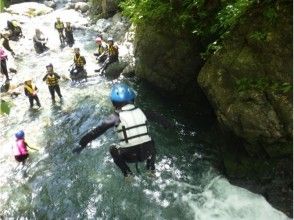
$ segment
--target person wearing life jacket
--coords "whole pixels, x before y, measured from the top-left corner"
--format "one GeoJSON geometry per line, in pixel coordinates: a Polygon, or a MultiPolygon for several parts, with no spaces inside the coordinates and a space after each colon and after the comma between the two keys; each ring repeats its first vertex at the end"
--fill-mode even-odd
{"type": "Polygon", "coordinates": [[[28,145],[25,140],[25,134],[23,130],[19,130],[21,131],[16,132],[15,136],[16,138],[16,142],[13,147],[13,151],[14,155],[16,161],[21,162],[24,164],[26,159],[27,159],[29,155],[27,147],[28,147],[28,145]]]}
{"type": "Polygon", "coordinates": [[[65,39],[64,32],[63,34],[64,28],[64,24],[60,19],[60,17],[57,17],[57,19],[54,25],[55,29],[58,31],[59,37],[61,44],[63,44],[65,39]]]}
{"type": "Polygon", "coordinates": [[[111,37],[106,41],[108,41],[107,58],[103,64],[102,65],[100,69],[94,71],[97,72],[102,71],[102,72],[107,69],[108,66],[113,63],[118,61],[118,57],[119,53],[118,50],[118,46],[114,44],[114,41],[112,37],[111,37]]]}
{"type": "Polygon", "coordinates": [[[65,35],[66,41],[70,48],[71,47],[72,47],[75,41],[73,35],[73,30],[71,26],[71,23],[70,22],[66,22],[66,26],[64,30],[65,31],[65,35]]]}
{"type": "Polygon", "coordinates": [[[16,41],[21,37],[23,36],[21,27],[20,26],[18,22],[14,20],[10,21],[8,19],[7,23],[7,27],[6,30],[8,30],[10,32],[9,37],[10,40],[16,41]]]}
{"type": "Polygon", "coordinates": [[[0,70],[3,75],[5,75],[6,79],[6,81],[9,81],[10,80],[8,74],[7,65],[6,61],[8,60],[7,54],[5,53],[4,49],[0,47],[0,70]]]}
{"type": "Polygon", "coordinates": [[[39,29],[35,29],[35,34],[33,38],[34,47],[37,53],[40,54],[49,49],[46,45],[47,41],[47,37],[46,39],[44,35],[39,29]]]}
{"type": "Polygon", "coordinates": [[[114,127],[118,137],[119,141],[117,144],[110,147],[110,153],[115,163],[120,169],[125,177],[132,175],[132,172],[127,164],[128,163],[134,163],[146,161],[146,169],[154,174],[155,168],[155,160],[156,152],[154,142],[151,137],[147,125],[147,119],[142,110],[134,105],[135,95],[134,91],[130,87],[125,84],[120,84],[120,83],[113,86],[110,94],[110,98],[115,109],[115,112],[110,115],[100,122],[98,126],[83,136],[79,142],[80,146],[73,150],[74,153],[80,153],[87,145],[91,141],[97,138],[104,133],[110,128],[114,127]]]}
{"type": "Polygon", "coordinates": [[[24,82],[24,91],[25,95],[29,98],[30,106],[30,108],[33,108],[33,104],[34,100],[35,100],[38,106],[41,107],[41,106],[38,95],[37,96],[38,88],[34,85],[36,84],[32,83],[32,79],[30,78],[29,78],[24,82]]]}
{"type": "Polygon", "coordinates": [[[56,73],[55,73],[53,69],[53,65],[51,64],[50,64],[46,66],[47,72],[43,79],[44,82],[45,80],[48,86],[49,91],[51,95],[52,102],[55,103],[55,92],[56,92],[60,99],[61,100],[62,100],[62,96],[60,90],[59,84],[58,81],[60,78],[60,76],[56,73]]]}
{"type": "Polygon", "coordinates": [[[11,47],[10,48],[9,37],[9,33],[7,32],[3,32],[5,33],[0,34],[0,40],[2,45],[6,50],[10,52],[13,57],[15,54],[11,47]]]}
{"type": "Polygon", "coordinates": [[[96,60],[100,63],[105,61],[107,57],[107,46],[104,41],[103,41],[101,37],[97,37],[95,40],[95,41],[97,45],[97,51],[98,52],[94,53],[94,56],[96,56],[96,60]]]}
{"type": "Polygon", "coordinates": [[[74,64],[74,68],[70,70],[71,77],[76,77],[80,75],[83,75],[83,73],[87,73],[86,72],[84,68],[85,64],[86,64],[86,61],[83,55],[82,57],[80,54],[80,49],[78,48],[74,48],[74,60],[73,58],[74,64]]]}

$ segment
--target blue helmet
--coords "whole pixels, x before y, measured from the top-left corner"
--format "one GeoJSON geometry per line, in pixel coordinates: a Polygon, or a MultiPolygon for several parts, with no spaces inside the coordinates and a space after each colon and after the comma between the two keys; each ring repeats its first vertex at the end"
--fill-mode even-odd
{"type": "Polygon", "coordinates": [[[25,133],[23,132],[25,131],[21,130],[19,131],[15,134],[15,135],[16,138],[20,139],[24,138],[25,133]]]}
{"type": "Polygon", "coordinates": [[[128,85],[121,83],[117,84],[115,84],[112,88],[110,95],[110,98],[112,102],[117,103],[129,103],[133,102],[136,96],[132,88],[131,89],[128,85]]]}

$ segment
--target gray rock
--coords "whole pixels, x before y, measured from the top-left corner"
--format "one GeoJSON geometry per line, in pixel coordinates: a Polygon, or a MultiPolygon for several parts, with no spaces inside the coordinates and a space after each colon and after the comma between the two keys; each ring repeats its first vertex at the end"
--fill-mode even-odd
{"type": "Polygon", "coordinates": [[[128,64],[123,70],[121,74],[124,76],[129,78],[130,77],[134,77],[135,75],[135,66],[131,64],[128,64]]]}
{"type": "Polygon", "coordinates": [[[107,68],[105,72],[105,76],[109,79],[114,79],[118,78],[124,69],[127,65],[127,63],[123,62],[117,62],[113,63],[107,68]]]}
{"type": "Polygon", "coordinates": [[[70,2],[66,4],[65,7],[67,9],[74,9],[75,7],[75,3],[72,3],[70,2]]]}
{"type": "Polygon", "coordinates": [[[49,7],[54,8],[56,7],[56,3],[53,1],[44,1],[44,4],[49,7]]]}
{"type": "Polygon", "coordinates": [[[83,13],[87,12],[88,11],[90,7],[89,6],[86,2],[77,2],[75,5],[75,10],[80,11],[83,13]]]}
{"type": "Polygon", "coordinates": [[[99,19],[96,23],[95,28],[94,26],[94,30],[101,33],[105,32],[112,26],[112,22],[108,21],[110,20],[104,19],[99,19]]]}

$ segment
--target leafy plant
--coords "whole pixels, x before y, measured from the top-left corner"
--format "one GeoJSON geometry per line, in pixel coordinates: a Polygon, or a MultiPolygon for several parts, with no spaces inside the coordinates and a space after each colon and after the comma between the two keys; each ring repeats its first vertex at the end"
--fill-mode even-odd
{"type": "Polygon", "coordinates": [[[1,99],[0,110],[0,114],[9,114],[10,112],[10,107],[11,107],[9,102],[5,101],[1,99]]]}
{"type": "Polygon", "coordinates": [[[254,31],[256,32],[251,33],[249,37],[254,40],[261,42],[265,41],[267,37],[267,33],[259,31],[254,31]]]}

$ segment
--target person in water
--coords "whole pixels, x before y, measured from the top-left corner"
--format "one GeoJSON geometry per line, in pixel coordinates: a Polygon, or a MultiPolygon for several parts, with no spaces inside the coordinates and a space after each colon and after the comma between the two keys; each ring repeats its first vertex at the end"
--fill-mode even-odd
{"type": "Polygon", "coordinates": [[[21,27],[20,26],[18,22],[14,20],[10,21],[8,19],[7,24],[7,28],[5,29],[9,31],[9,39],[15,41],[16,41],[21,37],[23,36],[21,27]]]}
{"type": "Polygon", "coordinates": [[[72,30],[71,24],[70,22],[66,22],[66,26],[64,30],[65,30],[65,35],[66,41],[69,47],[72,47],[75,41],[73,35],[73,28],[72,30]]]}
{"type": "Polygon", "coordinates": [[[14,156],[16,161],[21,162],[24,164],[26,159],[30,156],[29,155],[27,147],[29,147],[25,140],[25,134],[23,130],[19,130],[15,135],[16,138],[16,142],[13,147],[14,156]]]}
{"type": "Polygon", "coordinates": [[[5,75],[6,79],[6,81],[9,81],[8,71],[7,69],[7,65],[6,61],[8,60],[8,57],[3,48],[0,47],[0,70],[3,75],[5,75]]]}
{"type": "Polygon", "coordinates": [[[47,40],[42,32],[38,29],[36,29],[35,32],[35,34],[33,38],[34,47],[37,53],[40,54],[49,49],[46,45],[47,41],[47,40]]]}
{"type": "Polygon", "coordinates": [[[55,103],[55,92],[56,92],[60,99],[61,100],[62,100],[62,96],[61,94],[58,79],[59,81],[60,77],[57,73],[55,73],[53,69],[53,65],[51,64],[50,64],[46,66],[47,72],[45,76],[43,77],[43,81],[47,81],[46,82],[48,86],[49,91],[51,95],[52,102],[55,103]]]}
{"type": "Polygon", "coordinates": [[[65,37],[63,32],[64,30],[64,24],[60,19],[60,17],[57,17],[57,19],[54,25],[55,29],[58,31],[59,37],[61,44],[63,44],[65,40],[65,37]]]}
{"type": "Polygon", "coordinates": [[[74,64],[74,68],[71,70],[70,71],[71,78],[83,78],[78,76],[80,76],[85,75],[86,71],[84,68],[84,67],[86,63],[85,57],[80,55],[80,49],[78,48],[74,48],[74,60],[73,58],[74,64]]]}
{"type": "Polygon", "coordinates": [[[31,79],[27,79],[24,83],[24,91],[25,95],[29,98],[30,106],[30,108],[33,108],[33,104],[34,100],[35,100],[38,106],[41,107],[41,106],[38,95],[37,96],[38,89],[32,81],[31,79]]]}
{"type": "Polygon", "coordinates": [[[155,170],[155,162],[156,152],[154,142],[151,137],[147,127],[147,119],[142,110],[134,105],[135,97],[135,93],[130,87],[125,84],[115,84],[112,88],[110,95],[110,98],[115,109],[114,113],[113,113],[100,122],[97,127],[93,129],[83,136],[79,142],[80,146],[73,150],[74,153],[80,153],[87,145],[91,141],[97,138],[110,128],[115,127],[119,140],[117,144],[110,147],[110,152],[115,164],[119,167],[125,178],[134,175],[127,164],[128,163],[134,163],[146,161],[146,169],[154,174],[155,170]]]}
{"type": "Polygon", "coordinates": [[[2,43],[2,45],[6,50],[10,52],[12,56],[15,56],[15,54],[11,47],[10,48],[9,37],[9,33],[7,32],[3,32],[5,33],[0,34],[0,39],[2,43]]]}

